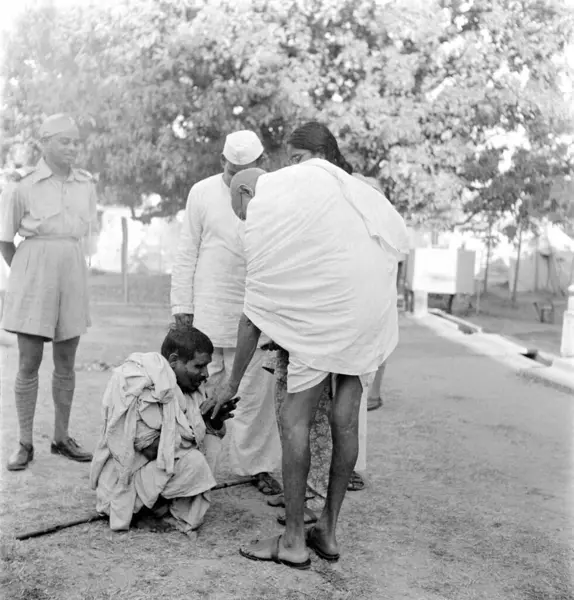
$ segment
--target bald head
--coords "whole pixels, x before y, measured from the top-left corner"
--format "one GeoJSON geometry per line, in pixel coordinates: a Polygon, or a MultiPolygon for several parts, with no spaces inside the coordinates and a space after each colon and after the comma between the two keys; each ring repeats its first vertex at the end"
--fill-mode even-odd
{"type": "Polygon", "coordinates": [[[258,168],[250,168],[239,172],[232,179],[230,185],[230,189],[233,209],[238,218],[244,221],[246,219],[248,202],[254,197],[257,183],[260,176],[266,174],[265,170],[258,168]]]}

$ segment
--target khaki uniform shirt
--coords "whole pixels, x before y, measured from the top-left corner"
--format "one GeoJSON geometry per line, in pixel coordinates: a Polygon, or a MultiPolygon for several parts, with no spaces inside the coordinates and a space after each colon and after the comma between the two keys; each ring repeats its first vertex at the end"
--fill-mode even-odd
{"type": "Polygon", "coordinates": [[[11,182],[3,191],[0,203],[0,241],[13,242],[16,234],[24,238],[36,236],[49,237],[69,237],[80,239],[97,228],[97,196],[92,176],[86,171],[79,169],[72,169],[67,179],[63,181],[56,178],[45,161],[41,159],[37,166],[17,183],[11,182]]]}

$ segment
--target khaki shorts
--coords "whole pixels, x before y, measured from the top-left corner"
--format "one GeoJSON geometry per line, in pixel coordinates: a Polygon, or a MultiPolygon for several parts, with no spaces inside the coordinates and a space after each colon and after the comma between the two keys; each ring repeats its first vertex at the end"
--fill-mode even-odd
{"type": "Polygon", "coordinates": [[[12,263],[5,297],[2,327],[7,331],[39,336],[58,342],[77,337],[85,333],[90,324],[87,276],[87,268],[80,241],[72,238],[27,238],[18,247],[12,263]]]}

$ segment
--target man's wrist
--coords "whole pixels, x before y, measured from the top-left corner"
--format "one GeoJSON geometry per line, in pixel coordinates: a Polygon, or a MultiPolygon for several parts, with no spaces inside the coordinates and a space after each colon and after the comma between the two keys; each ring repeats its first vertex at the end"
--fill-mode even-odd
{"type": "Polygon", "coordinates": [[[235,379],[229,379],[227,383],[227,387],[230,392],[234,395],[237,393],[240,383],[241,382],[235,379]]]}

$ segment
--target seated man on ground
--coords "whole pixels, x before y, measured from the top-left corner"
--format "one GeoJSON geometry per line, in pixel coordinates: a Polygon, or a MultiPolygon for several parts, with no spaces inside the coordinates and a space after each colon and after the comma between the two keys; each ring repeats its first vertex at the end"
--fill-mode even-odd
{"type": "Polygon", "coordinates": [[[97,494],[97,512],[109,515],[111,530],[128,530],[136,513],[152,512],[167,524],[187,534],[199,527],[210,504],[208,491],[216,485],[213,474],[225,429],[225,420],[231,418],[238,399],[228,402],[216,418],[201,415],[200,405],[206,400],[203,385],[207,379],[207,367],[212,358],[213,346],[209,338],[197,329],[185,324],[178,324],[171,327],[161,347],[161,353],[133,353],[122,365],[115,369],[103,399],[103,429],[91,466],[90,484],[97,494]]]}

